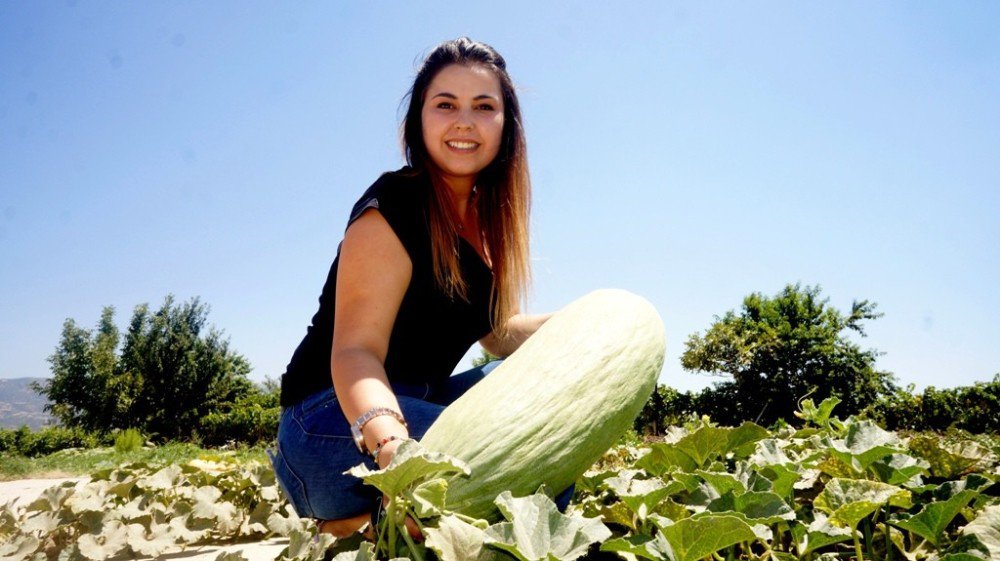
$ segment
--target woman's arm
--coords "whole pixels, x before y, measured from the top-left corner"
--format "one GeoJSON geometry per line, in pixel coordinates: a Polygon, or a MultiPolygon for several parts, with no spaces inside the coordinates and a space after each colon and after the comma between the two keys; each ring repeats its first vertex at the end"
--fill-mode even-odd
{"type": "MultiPolygon", "coordinates": [[[[351,224],[341,245],[337,277],[335,319],[331,363],[334,390],[345,416],[350,423],[374,407],[385,407],[401,412],[397,399],[390,387],[384,367],[391,330],[412,274],[412,264],[404,247],[382,215],[371,208],[351,224]]],[[[367,448],[370,452],[380,440],[389,436],[408,437],[407,428],[392,416],[380,415],[366,423],[362,431],[367,448]]],[[[384,446],[378,462],[383,468],[390,460],[399,442],[393,441],[384,446]]]]}
{"type": "Polygon", "coordinates": [[[494,331],[479,341],[484,349],[495,356],[506,357],[513,353],[553,315],[552,313],[530,315],[526,314],[518,314],[510,318],[506,324],[507,330],[506,336],[502,338],[494,331]]]}

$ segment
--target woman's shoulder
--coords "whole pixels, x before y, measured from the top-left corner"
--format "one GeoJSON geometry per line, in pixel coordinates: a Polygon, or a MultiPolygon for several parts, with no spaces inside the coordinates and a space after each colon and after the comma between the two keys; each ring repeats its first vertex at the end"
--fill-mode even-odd
{"type": "Polygon", "coordinates": [[[407,166],[405,166],[397,170],[385,172],[377,178],[375,182],[367,189],[363,197],[386,197],[396,199],[414,199],[421,195],[428,184],[425,174],[419,172],[407,166]]]}
{"type": "Polygon", "coordinates": [[[424,176],[408,167],[404,167],[398,170],[383,173],[364,193],[357,201],[352,209],[348,226],[368,209],[373,208],[379,211],[396,231],[401,234],[412,231],[420,231],[424,221],[424,208],[426,204],[426,189],[428,184],[424,176]]]}

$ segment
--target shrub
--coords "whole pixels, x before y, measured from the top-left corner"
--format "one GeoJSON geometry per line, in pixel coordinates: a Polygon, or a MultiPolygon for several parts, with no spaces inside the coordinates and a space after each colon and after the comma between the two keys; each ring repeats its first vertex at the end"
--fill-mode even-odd
{"type": "Polygon", "coordinates": [[[130,428],[121,432],[115,437],[114,446],[116,452],[121,453],[131,452],[140,449],[143,445],[145,441],[142,435],[137,429],[130,428]]]}
{"type": "Polygon", "coordinates": [[[41,456],[69,448],[92,448],[108,444],[108,438],[97,433],[85,431],[79,428],[49,427],[34,431],[25,426],[15,430],[0,429],[0,453],[30,457],[41,456]]]}

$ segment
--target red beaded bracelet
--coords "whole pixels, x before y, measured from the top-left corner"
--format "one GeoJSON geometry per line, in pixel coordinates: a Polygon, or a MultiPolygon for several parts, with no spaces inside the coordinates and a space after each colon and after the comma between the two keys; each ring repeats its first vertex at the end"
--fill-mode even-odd
{"type": "Polygon", "coordinates": [[[382,439],[376,445],[372,454],[373,458],[377,464],[379,454],[383,446],[391,441],[402,439],[400,437],[393,435],[382,439]]]}

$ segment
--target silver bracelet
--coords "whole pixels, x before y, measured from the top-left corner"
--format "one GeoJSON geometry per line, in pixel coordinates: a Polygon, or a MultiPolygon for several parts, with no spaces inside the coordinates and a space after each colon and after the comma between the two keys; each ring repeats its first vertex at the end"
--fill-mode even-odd
{"type": "Polygon", "coordinates": [[[384,407],[373,407],[358,418],[351,426],[351,432],[358,450],[363,454],[369,454],[365,447],[364,437],[361,431],[365,424],[377,416],[387,415],[396,418],[404,427],[408,426],[400,413],[392,409],[384,407]]]}

